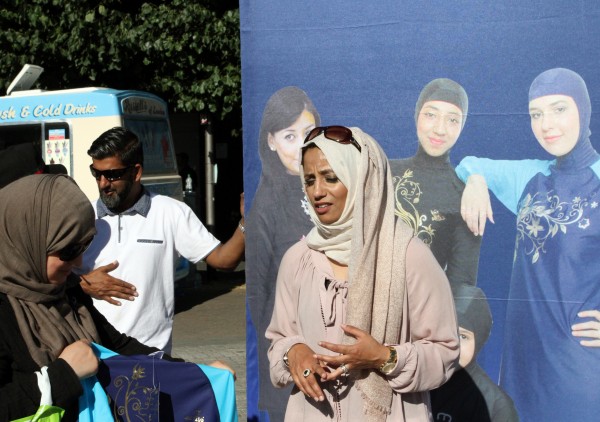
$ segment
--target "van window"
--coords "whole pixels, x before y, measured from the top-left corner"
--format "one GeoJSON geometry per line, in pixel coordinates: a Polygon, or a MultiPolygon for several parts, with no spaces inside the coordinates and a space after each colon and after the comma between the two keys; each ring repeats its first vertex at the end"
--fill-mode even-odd
{"type": "Polygon", "coordinates": [[[0,149],[4,149],[14,145],[29,142],[36,144],[39,150],[41,150],[41,145],[40,141],[42,128],[42,124],[28,124],[26,125],[0,125],[0,149]]]}
{"type": "Polygon", "coordinates": [[[144,175],[171,174],[177,174],[176,161],[173,152],[173,146],[170,134],[170,129],[167,120],[143,120],[124,118],[124,126],[136,134],[143,144],[144,156],[144,175]]]}
{"type": "Polygon", "coordinates": [[[0,189],[18,178],[35,173],[43,169],[44,167],[40,150],[40,141],[41,125],[10,125],[0,126],[0,189]]]}

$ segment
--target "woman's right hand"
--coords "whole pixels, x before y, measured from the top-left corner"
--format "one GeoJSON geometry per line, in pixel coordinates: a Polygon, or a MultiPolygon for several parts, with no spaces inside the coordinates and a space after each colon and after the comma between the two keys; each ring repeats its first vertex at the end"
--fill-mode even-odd
{"type": "Polygon", "coordinates": [[[600,348],[600,310],[592,310],[580,311],[577,316],[581,318],[592,318],[583,322],[572,325],[572,335],[576,337],[581,338],[580,342],[581,346],[600,348]]]}
{"type": "Polygon", "coordinates": [[[461,214],[469,229],[476,235],[483,236],[486,223],[486,217],[490,222],[494,223],[490,197],[487,184],[483,176],[477,174],[469,176],[462,195],[461,204],[461,214]]]}
{"type": "Polygon", "coordinates": [[[62,359],[68,363],[80,379],[84,379],[96,374],[98,370],[99,360],[94,353],[90,345],[90,342],[86,340],[80,340],[68,345],[58,357],[62,359]]]}
{"type": "Polygon", "coordinates": [[[310,397],[316,401],[324,401],[324,394],[316,378],[321,378],[325,376],[326,372],[325,368],[321,366],[318,360],[314,358],[315,352],[305,344],[299,343],[291,347],[288,352],[289,370],[296,385],[306,396],[310,397]],[[304,375],[307,370],[311,372],[305,377],[304,375]]]}

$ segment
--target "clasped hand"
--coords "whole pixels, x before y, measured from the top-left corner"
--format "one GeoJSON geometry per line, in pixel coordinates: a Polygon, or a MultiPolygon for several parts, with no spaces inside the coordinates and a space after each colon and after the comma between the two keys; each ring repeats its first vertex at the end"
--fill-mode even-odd
{"type": "Polygon", "coordinates": [[[349,325],[341,325],[342,330],[348,335],[356,339],[355,343],[351,345],[336,344],[322,341],[318,345],[335,353],[335,356],[318,354],[305,344],[296,344],[288,352],[288,358],[290,366],[290,372],[295,383],[303,393],[317,401],[324,401],[324,396],[318,381],[323,382],[336,380],[338,377],[346,375],[349,371],[359,369],[378,369],[389,357],[389,349],[375,340],[369,333],[349,325]]]}

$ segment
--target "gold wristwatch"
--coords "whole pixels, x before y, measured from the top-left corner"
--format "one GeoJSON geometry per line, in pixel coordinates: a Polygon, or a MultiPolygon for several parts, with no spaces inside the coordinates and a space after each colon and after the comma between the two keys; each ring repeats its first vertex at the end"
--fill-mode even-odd
{"type": "Polygon", "coordinates": [[[387,361],[382,364],[379,369],[379,371],[386,375],[390,374],[395,367],[397,363],[398,358],[397,357],[397,353],[396,349],[392,346],[388,346],[388,347],[390,351],[390,355],[387,361]]]}

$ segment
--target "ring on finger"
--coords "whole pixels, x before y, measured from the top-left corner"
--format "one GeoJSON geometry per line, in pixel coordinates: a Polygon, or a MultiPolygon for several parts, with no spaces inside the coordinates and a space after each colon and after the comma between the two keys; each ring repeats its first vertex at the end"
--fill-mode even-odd
{"type": "Polygon", "coordinates": [[[347,369],[346,363],[345,365],[344,363],[340,365],[341,369],[342,369],[343,373],[342,375],[344,376],[348,376],[349,372],[348,367],[347,369]]]}
{"type": "Polygon", "coordinates": [[[304,370],[302,375],[306,378],[310,375],[312,371],[308,368],[304,370]]]}

